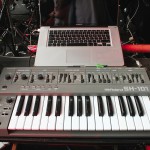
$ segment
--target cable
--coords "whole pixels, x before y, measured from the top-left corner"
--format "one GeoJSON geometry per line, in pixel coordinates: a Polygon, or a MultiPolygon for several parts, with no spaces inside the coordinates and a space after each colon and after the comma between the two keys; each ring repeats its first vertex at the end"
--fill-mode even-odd
{"type": "Polygon", "coordinates": [[[135,61],[135,62],[138,68],[139,66],[139,68],[142,67],[142,65],[139,60],[138,60],[135,58],[133,58],[139,54],[136,53],[131,56],[126,56],[129,58],[135,61]]]}
{"type": "Polygon", "coordinates": [[[120,17],[119,18],[120,14],[120,0],[118,0],[118,6],[117,4],[118,9],[117,14],[117,26],[119,26],[119,23],[120,19],[119,21],[120,17]]]}
{"type": "Polygon", "coordinates": [[[134,32],[133,34],[130,28],[130,24],[133,19],[136,15],[139,9],[140,5],[140,1],[138,0],[137,1],[137,6],[132,16],[131,15],[131,19],[129,15],[127,16],[128,22],[126,24],[126,29],[130,35],[129,40],[127,42],[123,42],[122,45],[129,43],[135,44],[133,43],[135,43],[134,34],[134,32]]]}
{"type": "Polygon", "coordinates": [[[130,24],[132,20],[135,16],[139,8],[140,2],[139,4],[139,0],[136,2],[138,2],[137,7],[133,15],[129,20],[127,24],[127,30],[129,28],[129,24],[130,24]]]}
{"type": "Polygon", "coordinates": [[[39,13],[39,17],[40,21],[39,24],[41,28],[42,21],[41,16],[41,7],[40,0],[38,0],[39,13]]]}

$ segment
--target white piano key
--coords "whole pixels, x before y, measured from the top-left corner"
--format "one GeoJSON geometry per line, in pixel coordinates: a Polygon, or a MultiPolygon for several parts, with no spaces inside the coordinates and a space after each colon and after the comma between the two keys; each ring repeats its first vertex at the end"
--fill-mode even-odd
{"type": "Polygon", "coordinates": [[[74,111],[74,115],[72,117],[72,130],[79,130],[79,116],[77,116],[77,96],[74,96],[74,103],[75,101],[74,105],[75,103],[74,107],[75,105],[74,109],[75,107],[74,111]]]}
{"type": "Polygon", "coordinates": [[[135,128],[134,121],[132,116],[130,116],[129,110],[126,98],[126,96],[123,96],[124,101],[126,106],[126,121],[128,130],[135,130],[135,128]]]}
{"type": "Polygon", "coordinates": [[[69,96],[66,96],[65,110],[64,123],[64,130],[66,130],[71,131],[72,121],[72,117],[67,114],[69,114],[68,109],[69,111],[69,96]]]}
{"type": "Polygon", "coordinates": [[[56,121],[56,130],[63,130],[64,126],[64,119],[65,107],[64,109],[65,105],[65,96],[62,96],[61,109],[60,116],[57,116],[56,121]]]}
{"type": "Polygon", "coordinates": [[[143,127],[141,119],[138,113],[138,112],[135,101],[133,96],[131,96],[131,100],[132,100],[135,112],[135,116],[133,116],[134,123],[135,125],[135,129],[138,131],[143,130],[143,127]]]}
{"type": "Polygon", "coordinates": [[[117,113],[116,110],[115,98],[116,97],[112,96],[111,97],[113,108],[113,116],[110,117],[112,130],[119,130],[119,126],[117,113]]]}
{"type": "Polygon", "coordinates": [[[91,110],[91,115],[89,116],[87,116],[88,126],[88,130],[90,131],[94,131],[95,129],[95,120],[94,107],[94,101],[92,100],[94,100],[93,96],[90,96],[90,100],[91,110]]]}
{"type": "Polygon", "coordinates": [[[88,126],[86,114],[85,109],[85,96],[82,96],[82,116],[79,117],[79,122],[80,130],[82,131],[86,131],[88,126]]]}
{"type": "Polygon", "coordinates": [[[44,96],[41,96],[40,102],[39,109],[37,116],[35,116],[33,117],[32,130],[39,130],[40,126],[41,118],[43,106],[44,98],[44,96]]]}
{"type": "Polygon", "coordinates": [[[119,126],[120,130],[125,131],[127,130],[126,117],[121,115],[121,111],[119,103],[118,96],[115,96],[114,98],[116,106],[116,111],[117,113],[119,126]]]}
{"type": "Polygon", "coordinates": [[[55,130],[56,128],[56,119],[55,112],[56,106],[57,96],[53,96],[53,100],[52,105],[51,115],[49,116],[48,123],[48,130],[55,130]]]}
{"type": "Polygon", "coordinates": [[[150,117],[149,105],[150,105],[149,98],[150,97],[144,96],[139,96],[139,98],[143,107],[144,115],[145,116],[141,116],[141,118],[144,130],[150,130],[150,118],[147,117],[149,113],[149,117],[150,117]]]}
{"type": "Polygon", "coordinates": [[[110,117],[108,115],[107,104],[106,100],[106,96],[102,96],[104,107],[104,112],[103,119],[103,123],[104,127],[103,125],[104,129],[105,130],[108,131],[106,130],[111,130],[111,126],[110,117]]]}
{"type": "Polygon", "coordinates": [[[23,130],[26,117],[25,115],[24,117],[24,114],[26,106],[28,100],[28,96],[25,96],[25,98],[22,110],[21,114],[19,115],[18,120],[16,126],[16,130],[23,130]]]}
{"type": "Polygon", "coordinates": [[[46,116],[46,112],[48,99],[48,96],[45,96],[44,101],[43,109],[42,113],[40,126],[40,130],[47,130],[48,122],[48,117],[50,116],[46,116]]]}
{"type": "Polygon", "coordinates": [[[103,117],[101,116],[99,116],[98,105],[97,100],[97,96],[94,96],[94,107],[95,113],[94,111],[95,115],[95,127],[97,131],[103,130],[103,117]]]}
{"type": "Polygon", "coordinates": [[[32,116],[33,112],[35,103],[36,96],[33,96],[31,107],[29,115],[27,116],[26,117],[24,126],[24,130],[31,130],[32,129],[33,115],[32,116]]]}
{"type": "Polygon", "coordinates": [[[8,129],[11,130],[15,130],[16,129],[17,119],[18,121],[18,116],[16,116],[16,113],[18,106],[21,96],[17,96],[17,97],[13,111],[9,124],[8,129]]]}
{"type": "Polygon", "coordinates": [[[150,120],[150,107],[149,109],[150,104],[150,100],[148,96],[142,96],[142,97],[145,107],[149,120],[150,120]]]}

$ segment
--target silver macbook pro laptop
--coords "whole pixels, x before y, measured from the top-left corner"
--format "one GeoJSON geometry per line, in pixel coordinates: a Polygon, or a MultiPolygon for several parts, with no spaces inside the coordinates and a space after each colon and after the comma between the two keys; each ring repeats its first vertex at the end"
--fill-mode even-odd
{"type": "Polygon", "coordinates": [[[118,27],[114,25],[113,26],[101,27],[100,26],[96,27],[77,27],[79,26],[71,27],[55,27],[43,26],[40,28],[40,32],[39,36],[36,56],[35,61],[35,66],[97,66],[98,64],[102,65],[113,66],[123,66],[124,62],[120,39],[118,27]]]}

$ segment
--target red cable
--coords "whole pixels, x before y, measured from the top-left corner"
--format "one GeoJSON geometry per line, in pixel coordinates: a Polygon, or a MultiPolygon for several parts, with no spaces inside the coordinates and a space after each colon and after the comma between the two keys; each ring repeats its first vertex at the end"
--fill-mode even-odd
{"type": "Polygon", "coordinates": [[[126,45],[122,45],[122,47],[123,51],[127,52],[131,52],[136,53],[134,52],[141,53],[150,53],[150,44],[139,44],[135,45],[129,44],[124,44],[126,45]]]}
{"type": "MultiPolygon", "coordinates": [[[[136,53],[134,52],[141,53],[150,53],[150,44],[139,44],[135,45],[129,44],[124,44],[126,45],[122,45],[122,47],[123,51],[128,52],[129,52],[136,53]]],[[[28,47],[29,51],[34,52],[36,52],[37,48],[37,45],[29,45],[28,47]]]]}

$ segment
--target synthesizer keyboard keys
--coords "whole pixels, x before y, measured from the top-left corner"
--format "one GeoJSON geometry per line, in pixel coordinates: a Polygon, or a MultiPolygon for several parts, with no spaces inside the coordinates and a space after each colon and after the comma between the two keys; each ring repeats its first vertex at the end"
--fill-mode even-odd
{"type": "Polygon", "coordinates": [[[34,96],[29,95],[25,96],[21,95],[16,97],[16,101],[12,115],[10,121],[8,128],[10,130],[53,130],[64,131],[62,130],[69,131],[96,131],[94,130],[100,131],[104,130],[105,131],[116,131],[120,130],[124,131],[127,130],[131,131],[135,130],[139,131],[146,130],[150,130],[150,111],[149,107],[150,103],[149,97],[145,96],[38,96],[40,95],[34,96]]]}
{"type": "Polygon", "coordinates": [[[132,103],[134,108],[136,109],[134,109],[135,113],[134,111],[135,115],[133,117],[134,122],[135,126],[135,129],[141,131],[139,130],[143,130],[143,127],[141,119],[138,113],[136,105],[135,100],[133,96],[130,96],[131,98],[132,103]]]}
{"type": "Polygon", "coordinates": [[[77,116],[81,116],[82,114],[82,110],[83,106],[82,105],[82,97],[81,96],[77,96],[77,116]]]}
{"type": "MultiPolygon", "coordinates": [[[[118,117],[118,122],[120,130],[124,131],[127,130],[127,126],[126,119],[125,115],[122,115],[122,113],[119,101],[120,100],[118,96],[114,96],[114,98],[116,106],[116,110],[118,117]]],[[[124,101],[123,97],[122,96],[121,100],[124,101]]],[[[125,104],[124,105],[125,107],[125,104]]]]}
{"type": "Polygon", "coordinates": [[[72,129],[72,117],[74,113],[74,110],[73,112],[74,108],[74,97],[72,96],[68,97],[70,96],[66,96],[65,110],[64,114],[65,112],[64,121],[64,130],[71,131],[72,129]],[[69,110],[72,108],[73,107],[73,110],[69,110]]]}
{"type": "Polygon", "coordinates": [[[29,115],[32,103],[33,96],[29,95],[31,96],[28,96],[28,99],[27,104],[25,110],[24,115],[27,116],[29,115]]]}
{"type": "Polygon", "coordinates": [[[95,115],[95,127],[97,131],[103,130],[103,114],[104,116],[103,104],[102,97],[100,96],[94,96],[94,107],[95,113],[94,111],[95,115]]]}
{"type": "Polygon", "coordinates": [[[48,96],[48,99],[46,109],[46,116],[50,116],[52,107],[52,96],[48,96]]]}
{"type": "Polygon", "coordinates": [[[134,96],[135,101],[137,109],[139,116],[143,116],[144,114],[142,106],[138,96],[134,96]]]}
{"type": "Polygon", "coordinates": [[[83,97],[80,97],[81,101],[81,107],[82,113],[81,114],[83,115],[79,116],[79,121],[80,131],[84,131],[88,130],[88,125],[86,113],[85,106],[85,96],[81,96],[83,97]]]}
{"type": "Polygon", "coordinates": [[[67,107],[69,110],[68,116],[69,114],[69,116],[73,116],[74,110],[74,98],[75,97],[71,96],[69,98],[69,108],[67,107]]]}
{"type": "Polygon", "coordinates": [[[37,116],[39,110],[40,102],[40,98],[41,100],[40,96],[36,96],[36,98],[33,112],[33,116],[37,116]]]}
{"type": "Polygon", "coordinates": [[[19,101],[18,108],[17,106],[16,116],[19,116],[21,113],[24,102],[25,96],[21,96],[20,100],[19,101]]]}
{"type": "Polygon", "coordinates": [[[62,106],[61,107],[62,103],[62,99],[61,96],[57,96],[56,106],[55,115],[56,116],[60,116],[60,114],[62,106]]]}
{"type": "MultiPolygon", "coordinates": [[[[59,103],[60,103],[61,100],[61,104],[59,104],[59,107],[60,107],[59,112],[59,116],[57,116],[56,121],[56,130],[63,130],[64,124],[64,114],[65,110],[64,112],[65,106],[65,96],[60,96],[62,97],[59,96],[57,100],[59,99],[59,103]]],[[[57,105],[57,104],[56,103],[56,105],[57,105]]],[[[57,109],[57,108],[56,107],[56,109],[57,109]]]]}
{"type": "Polygon", "coordinates": [[[33,116],[33,112],[36,98],[36,96],[33,96],[31,107],[28,117],[27,115],[26,117],[24,126],[24,130],[31,130],[32,128],[33,116]]]}
{"type": "Polygon", "coordinates": [[[88,103],[84,105],[86,105],[86,109],[87,109],[89,109],[88,110],[88,114],[87,111],[87,110],[86,111],[87,120],[88,126],[88,130],[90,131],[94,131],[95,129],[95,120],[94,107],[93,96],[90,96],[85,98],[85,103],[88,103]]]}
{"type": "Polygon", "coordinates": [[[117,115],[116,106],[114,98],[114,96],[110,96],[111,102],[111,106],[113,109],[113,115],[112,113],[110,117],[111,123],[111,129],[114,130],[119,130],[118,116],[117,115]]]}
{"type": "Polygon", "coordinates": [[[85,104],[86,116],[90,116],[91,114],[91,104],[89,96],[85,96],[85,104]]]}
{"type": "Polygon", "coordinates": [[[34,109],[33,114],[36,114],[33,116],[32,129],[33,130],[39,130],[40,126],[40,124],[42,112],[44,99],[44,96],[39,97],[41,96],[36,96],[36,99],[34,109]]]}
{"type": "MultiPolygon", "coordinates": [[[[23,130],[26,116],[24,115],[25,109],[27,104],[28,96],[23,97],[25,98],[24,101],[22,108],[21,113],[18,118],[16,126],[17,131],[18,130],[23,130]]],[[[20,98],[20,100],[21,100],[21,99],[20,98]]]]}
{"type": "MultiPolygon", "coordinates": [[[[75,96],[74,97],[75,102],[74,113],[72,117],[72,130],[79,130],[80,129],[79,126],[79,117],[77,113],[77,109],[79,112],[80,109],[79,108],[81,108],[81,105],[78,104],[81,104],[81,99],[80,95],[79,97],[75,96]],[[77,101],[80,101],[80,103],[77,104],[77,101]],[[79,106],[80,107],[78,107],[78,106],[79,106]]],[[[81,117],[81,114],[80,115],[81,117]]]]}
{"type": "Polygon", "coordinates": [[[17,110],[20,100],[21,96],[17,96],[17,97],[14,109],[13,110],[13,111],[10,122],[9,123],[8,129],[13,130],[15,130],[18,118],[18,116],[16,114],[17,110]]]}
{"type": "Polygon", "coordinates": [[[118,96],[119,103],[120,107],[121,113],[122,116],[126,116],[126,109],[124,101],[122,96],[118,96]]]}
{"type": "Polygon", "coordinates": [[[110,118],[108,114],[107,104],[106,97],[107,96],[102,96],[103,101],[104,103],[103,102],[104,106],[104,111],[103,120],[104,130],[111,130],[111,125],[110,118]]]}
{"type": "Polygon", "coordinates": [[[113,116],[113,108],[112,101],[110,96],[106,96],[107,106],[108,114],[109,116],[113,116]]]}
{"type": "Polygon", "coordinates": [[[124,101],[126,106],[128,106],[127,108],[126,111],[126,117],[127,129],[130,130],[135,130],[135,126],[133,118],[134,117],[130,115],[130,113],[131,109],[129,112],[129,109],[130,105],[128,105],[129,103],[130,102],[127,103],[127,97],[125,96],[123,96],[124,101]]]}
{"type": "Polygon", "coordinates": [[[40,126],[40,130],[47,130],[48,124],[48,119],[51,113],[50,108],[51,110],[52,102],[52,97],[50,96],[45,96],[44,99],[43,109],[42,113],[40,126]]]}
{"type": "Polygon", "coordinates": [[[52,110],[50,117],[49,115],[48,124],[48,130],[55,130],[56,128],[56,118],[55,114],[56,106],[57,96],[53,96],[52,110]]]}
{"type": "MultiPolygon", "coordinates": [[[[97,104],[98,106],[98,110],[99,116],[103,116],[104,114],[104,110],[103,106],[104,108],[102,98],[101,96],[97,96],[97,103],[95,103],[95,108],[97,104]]],[[[95,101],[96,101],[96,100],[95,99],[95,101]]]]}
{"type": "Polygon", "coordinates": [[[150,100],[148,96],[139,96],[139,98],[143,106],[144,112],[144,116],[141,116],[142,121],[144,130],[150,130],[150,109],[149,108],[150,104],[150,100]]]}
{"type": "Polygon", "coordinates": [[[135,111],[133,105],[133,103],[130,96],[126,96],[128,106],[130,115],[133,116],[135,116],[135,111]]]}

